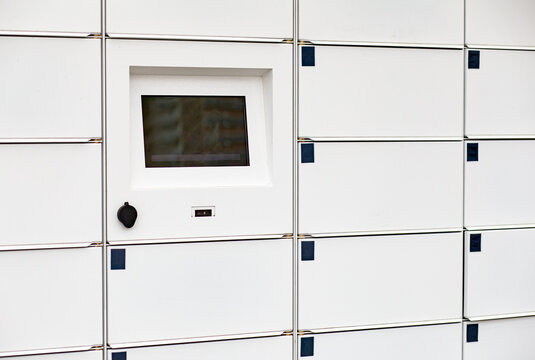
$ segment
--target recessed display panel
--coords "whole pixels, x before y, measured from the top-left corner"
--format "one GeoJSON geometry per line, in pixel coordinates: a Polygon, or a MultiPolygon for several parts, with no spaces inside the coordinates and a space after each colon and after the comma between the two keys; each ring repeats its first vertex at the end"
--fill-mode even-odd
{"type": "Polygon", "coordinates": [[[199,167],[222,166],[250,166],[249,157],[246,116],[245,96],[175,96],[141,95],[145,156],[145,164],[146,168],[157,167],[199,167]]]}

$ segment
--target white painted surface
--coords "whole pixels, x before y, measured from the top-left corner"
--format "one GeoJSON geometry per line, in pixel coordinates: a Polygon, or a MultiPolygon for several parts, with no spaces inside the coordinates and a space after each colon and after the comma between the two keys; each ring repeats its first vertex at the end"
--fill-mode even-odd
{"type": "Polygon", "coordinates": [[[283,360],[292,360],[292,337],[288,336],[278,337],[223,341],[166,346],[148,347],[113,351],[110,353],[126,351],[128,360],[141,360],[152,359],[165,360],[188,359],[217,360],[283,360]]]}
{"type": "Polygon", "coordinates": [[[535,341],[533,341],[535,332],[535,317],[530,317],[526,318],[507,319],[479,322],[478,337],[478,342],[466,343],[466,325],[471,323],[465,323],[465,330],[463,350],[463,359],[468,360],[501,360],[505,359],[526,360],[532,360],[535,353],[535,341]]]}
{"type": "Polygon", "coordinates": [[[499,136],[503,137],[523,135],[535,137],[535,101],[533,101],[535,92],[535,52],[527,51],[485,50],[480,50],[480,69],[467,69],[466,74],[466,135],[471,136],[499,136]]]}
{"type": "Polygon", "coordinates": [[[291,232],[292,148],[291,46],[282,44],[233,44],[160,41],[139,41],[109,40],[108,46],[108,240],[132,240],[192,237],[280,234],[291,232]],[[203,95],[246,95],[247,124],[251,165],[242,167],[171,168],[145,168],[142,123],[139,97],[144,94],[203,95]],[[137,208],[138,220],[133,228],[127,229],[117,220],[116,211],[126,201],[137,208]],[[191,217],[191,206],[215,206],[216,216],[205,218],[191,217]]]}
{"type": "Polygon", "coordinates": [[[101,146],[97,144],[24,144],[8,145],[3,143],[0,147],[0,160],[2,164],[2,177],[0,177],[0,196],[2,203],[0,210],[0,245],[10,245],[97,242],[102,241],[101,224],[101,146]]]}
{"type": "Polygon", "coordinates": [[[277,240],[210,242],[117,247],[126,249],[126,270],[108,270],[109,340],[111,344],[133,342],[276,331],[290,330],[292,326],[292,240],[277,240]]]}
{"type": "Polygon", "coordinates": [[[463,131],[463,50],[402,49],[394,48],[366,48],[331,46],[315,46],[315,67],[300,66],[300,122],[299,131],[301,137],[420,137],[429,136],[462,138],[463,131]]]}
{"type": "Polygon", "coordinates": [[[198,0],[194,1],[180,0],[155,0],[149,1],[109,0],[107,4],[107,31],[111,33],[150,34],[222,37],[228,36],[247,37],[292,38],[292,27],[293,5],[292,1],[286,0],[259,1],[239,0],[198,0]]]}
{"type": "MultiPolygon", "coordinates": [[[[343,359],[366,359],[381,360],[402,359],[425,360],[431,359],[442,360],[462,360],[462,344],[460,340],[462,335],[462,324],[456,324],[442,325],[359,331],[314,335],[314,359],[320,360],[343,359]]],[[[308,335],[299,338],[308,337],[308,335]]]]}
{"type": "Polygon", "coordinates": [[[83,352],[61,353],[55,354],[37,355],[33,356],[11,357],[12,356],[1,359],[16,360],[103,360],[103,351],[85,351],[83,352]]]}
{"type": "Polygon", "coordinates": [[[480,45],[535,46],[535,22],[532,15],[535,14],[535,2],[531,0],[466,0],[466,43],[480,45]]]}
{"type": "Polygon", "coordinates": [[[314,239],[315,251],[315,261],[299,261],[299,329],[309,329],[376,325],[435,320],[458,319],[462,317],[462,233],[457,233],[411,235],[350,237],[314,239]]]}
{"type": "Polygon", "coordinates": [[[417,0],[398,1],[392,0],[377,0],[373,1],[361,0],[333,0],[329,1],[317,0],[306,0],[300,2],[300,38],[308,40],[354,41],[363,42],[444,44],[463,44],[463,26],[464,4],[462,0],[439,0],[435,1],[417,0]]]}
{"type": "Polygon", "coordinates": [[[361,142],[359,143],[315,143],[315,163],[300,163],[299,233],[344,233],[374,231],[405,231],[419,229],[431,229],[462,228],[462,143],[458,142],[361,142]]]}
{"type": "Polygon", "coordinates": [[[102,299],[101,248],[84,248],[78,249],[15,251],[0,252],[0,273],[4,274],[0,279],[1,296],[0,302],[0,353],[14,351],[81,346],[85,345],[89,346],[102,344],[102,299]]]}
{"type": "Polygon", "coordinates": [[[90,39],[0,37],[0,77],[2,81],[0,85],[0,119],[0,138],[46,138],[101,137],[101,96],[100,73],[100,40],[90,39]]]}
{"type": "Polygon", "coordinates": [[[465,236],[465,317],[471,318],[475,317],[535,312],[535,268],[532,263],[535,256],[535,230],[531,229],[511,230],[472,232],[467,232],[465,236]],[[481,234],[481,252],[470,252],[470,234],[481,234]]]}
{"type": "Polygon", "coordinates": [[[100,0],[41,0],[37,1],[33,0],[0,0],[0,31],[43,31],[100,33],[100,0]]]}
{"type": "Polygon", "coordinates": [[[535,168],[530,166],[535,149],[535,141],[520,141],[479,141],[479,161],[465,162],[465,226],[470,227],[535,224],[535,189],[533,185],[535,181],[535,168]]]}

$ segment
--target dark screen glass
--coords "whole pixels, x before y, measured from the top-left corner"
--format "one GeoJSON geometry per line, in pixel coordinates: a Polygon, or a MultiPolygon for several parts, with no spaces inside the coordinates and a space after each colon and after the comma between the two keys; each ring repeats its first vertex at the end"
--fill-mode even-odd
{"type": "Polygon", "coordinates": [[[246,119],[245,96],[154,96],[142,95],[142,109],[144,136],[145,158],[145,167],[196,167],[219,166],[249,166],[249,158],[246,119]]]}

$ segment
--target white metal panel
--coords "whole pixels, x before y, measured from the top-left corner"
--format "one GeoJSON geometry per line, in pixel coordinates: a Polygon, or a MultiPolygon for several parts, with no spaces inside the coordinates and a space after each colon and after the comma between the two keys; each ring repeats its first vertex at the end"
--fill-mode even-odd
{"type": "Polygon", "coordinates": [[[292,328],[292,239],[274,240],[209,242],[158,245],[140,245],[120,247],[125,250],[126,269],[122,270],[108,270],[109,325],[109,340],[112,344],[134,342],[277,331],[284,331],[292,328]]]}
{"type": "MultiPolygon", "coordinates": [[[[501,360],[505,359],[526,360],[532,360],[535,353],[535,317],[529,317],[527,318],[505,319],[490,321],[486,321],[472,324],[478,324],[478,341],[467,343],[465,335],[463,350],[463,359],[468,360],[501,360]]],[[[466,326],[471,323],[465,323],[465,332],[466,334],[466,326]]]]}
{"type": "Polygon", "coordinates": [[[535,269],[533,265],[533,261],[535,254],[535,230],[531,229],[517,230],[490,231],[476,232],[467,232],[465,242],[465,318],[493,316],[497,315],[535,312],[535,269]],[[481,238],[481,251],[471,252],[470,236],[474,234],[479,234],[481,238]]]}
{"type": "Polygon", "coordinates": [[[466,135],[471,136],[531,136],[535,135],[535,85],[535,52],[527,51],[479,50],[480,54],[480,69],[467,69],[466,76],[466,135]]]}
{"type": "Polygon", "coordinates": [[[444,50],[315,46],[315,66],[300,66],[300,122],[299,131],[301,137],[418,137],[429,136],[462,138],[463,132],[463,50],[444,50]]]}
{"type": "Polygon", "coordinates": [[[194,1],[180,0],[154,0],[150,1],[108,0],[107,5],[107,32],[114,33],[143,34],[221,37],[247,37],[292,38],[292,27],[293,5],[292,1],[286,0],[257,1],[239,0],[198,0],[194,1]]]}
{"type": "Polygon", "coordinates": [[[378,325],[436,320],[460,319],[462,315],[462,233],[457,233],[435,234],[350,237],[314,239],[315,259],[310,261],[299,261],[299,329],[309,329],[378,325]]]}
{"type": "MultiPolygon", "coordinates": [[[[362,359],[385,360],[397,359],[426,360],[430,359],[439,360],[462,360],[462,354],[462,324],[449,324],[445,325],[425,326],[399,328],[333,333],[314,335],[314,360],[349,359],[362,359]]],[[[309,336],[302,336],[301,339],[309,336]]]]}
{"type": "Polygon", "coordinates": [[[464,2],[460,0],[440,0],[436,1],[418,0],[399,1],[393,0],[377,0],[373,1],[361,0],[333,0],[329,1],[317,0],[300,1],[300,38],[310,40],[374,42],[391,43],[459,44],[463,43],[464,2]]]}
{"type": "Polygon", "coordinates": [[[465,161],[465,227],[513,226],[531,224],[535,224],[535,208],[533,204],[535,200],[535,169],[531,164],[535,150],[535,141],[515,140],[511,141],[481,141],[468,143],[478,143],[478,161],[465,161]]]}
{"type": "Polygon", "coordinates": [[[100,33],[100,0],[41,0],[37,1],[33,0],[0,0],[0,31],[31,31],[100,33]]]}
{"type": "MultiPolygon", "coordinates": [[[[0,37],[0,77],[2,81],[0,85],[0,138],[52,138],[101,137],[100,41],[95,39],[37,38],[11,37],[0,37]]],[[[9,3],[18,3],[16,0],[9,3]]]]}
{"type": "Polygon", "coordinates": [[[72,352],[64,353],[50,354],[30,356],[22,356],[6,357],[1,359],[16,360],[103,360],[103,351],[85,351],[83,352],[72,352]]]}
{"type": "Polygon", "coordinates": [[[102,297],[101,248],[82,248],[76,249],[14,251],[0,251],[0,271],[3,275],[0,279],[2,294],[0,298],[0,352],[44,349],[102,344],[102,297]]]}
{"type": "Polygon", "coordinates": [[[535,21],[533,21],[533,14],[535,14],[535,3],[531,0],[466,0],[466,44],[489,45],[524,46],[535,46],[535,21]]]}
{"type": "Polygon", "coordinates": [[[198,343],[169,346],[161,346],[112,351],[112,353],[116,352],[127,351],[127,360],[143,360],[150,359],[165,360],[188,359],[217,360],[292,360],[292,337],[288,336],[278,337],[250,339],[198,343]]]}
{"type": "Polygon", "coordinates": [[[441,229],[462,228],[462,143],[458,142],[359,142],[357,143],[315,143],[315,163],[301,163],[299,180],[300,192],[299,200],[300,212],[299,219],[300,233],[344,233],[378,231],[406,231],[418,229],[441,229]]]}
{"type": "Polygon", "coordinates": [[[0,148],[0,160],[2,164],[2,177],[0,177],[0,196],[3,204],[0,208],[0,245],[8,245],[97,242],[101,241],[101,161],[100,156],[101,146],[97,144],[18,144],[14,145],[2,144],[0,148]]]}
{"type": "Polygon", "coordinates": [[[292,130],[291,46],[283,44],[206,43],[167,41],[139,41],[109,40],[108,45],[108,225],[110,240],[127,240],[194,237],[281,234],[291,232],[292,150],[292,130]],[[246,95],[247,131],[249,138],[250,166],[235,167],[145,168],[143,147],[143,133],[140,98],[142,94],[199,95],[246,95]],[[134,227],[127,230],[116,218],[117,209],[127,201],[137,209],[139,217],[134,227]],[[204,218],[192,218],[192,207],[198,206],[215,207],[215,216],[204,218]]]}

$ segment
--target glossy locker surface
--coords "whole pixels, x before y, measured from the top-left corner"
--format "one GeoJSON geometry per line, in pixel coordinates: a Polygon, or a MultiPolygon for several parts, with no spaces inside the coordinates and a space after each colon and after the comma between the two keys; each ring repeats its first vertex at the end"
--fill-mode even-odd
{"type": "Polygon", "coordinates": [[[462,227],[462,142],[358,142],[356,143],[314,143],[315,157],[314,163],[300,163],[299,185],[300,189],[299,204],[300,208],[299,233],[341,233],[399,231],[407,231],[417,229],[457,229],[462,227]]]}
{"type": "Polygon", "coordinates": [[[315,66],[300,66],[300,124],[299,129],[301,137],[420,137],[429,136],[462,138],[463,132],[463,50],[445,50],[382,48],[367,48],[328,46],[315,46],[315,66]]]}
{"type": "Polygon", "coordinates": [[[143,360],[150,359],[165,360],[188,359],[217,360],[292,360],[292,337],[289,336],[279,337],[237,340],[210,342],[191,344],[186,344],[171,346],[164,346],[137,348],[133,349],[111,351],[112,354],[118,352],[126,351],[128,360],[143,360]]]}
{"type": "Polygon", "coordinates": [[[460,0],[440,0],[436,1],[410,0],[401,2],[393,0],[378,0],[374,1],[360,0],[349,1],[343,0],[324,1],[320,0],[300,1],[300,38],[308,40],[371,42],[390,43],[452,44],[463,44],[463,27],[464,3],[460,0]]]}
{"type": "Polygon", "coordinates": [[[535,317],[526,317],[528,318],[505,319],[472,323],[465,323],[463,354],[463,359],[468,360],[501,360],[505,359],[526,360],[531,360],[535,351],[535,342],[533,341],[535,332],[535,317]],[[466,327],[472,324],[478,324],[478,341],[467,343],[466,334],[466,327]]]}
{"type": "Polygon", "coordinates": [[[282,332],[292,328],[292,240],[274,240],[187,243],[162,245],[144,245],[117,247],[125,250],[125,270],[108,270],[109,323],[109,340],[111,344],[132,342],[278,331],[282,332]]]}
{"type": "Polygon", "coordinates": [[[100,0],[41,0],[37,1],[33,0],[0,0],[0,31],[28,31],[63,32],[100,33],[100,0]]]}
{"type": "Polygon", "coordinates": [[[101,137],[101,118],[100,41],[95,39],[37,38],[13,37],[0,37],[0,77],[2,81],[0,85],[0,138],[84,138],[101,137]]]}
{"type": "Polygon", "coordinates": [[[535,104],[533,100],[535,96],[535,52],[527,51],[493,50],[469,50],[480,52],[480,69],[466,69],[466,136],[493,136],[498,137],[535,136],[535,104]]]}
{"type": "MultiPolygon", "coordinates": [[[[444,360],[462,360],[462,344],[460,340],[462,335],[462,324],[448,324],[442,325],[357,331],[314,335],[314,355],[312,359],[322,360],[343,359],[369,359],[380,360],[403,359],[425,360],[429,359],[444,360]]],[[[300,341],[305,338],[309,335],[300,337],[300,341]]]]}
{"type": "Polygon", "coordinates": [[[93,243],[101,241],[101,144],[18,144],[12,145],[2,144],[0,148],[0,160],[2,164],[2,177],[0,177],[0,195],[3,204],[0,208],[0,245],[50,244],[57,243],[93,243]]]}
{"type": "Polygon", "coordinates": [[[52,354],[29,356],[7,357],[2,359],[17,360],[103,360],[103,351],[85,351],[83,352],[78,352],[64,353],[52,354]]]}
{"type": "Polygon", "coordinates": [[[108,195],[108,235],[111,242],[123,240],[166,239],[200,237],[241,236],[291,233],[292,193],[292,110],[291,81],[292,47],[284,44],[211,43],[168,41],[137,41],[109,40],[108,45],[108,195]],[[245,96],[250,166],[179,167],[155,168],[145,167],[144,141],[141,98],[145,95],[245,96]],[[117,210],[127,201],[137,209],[138,217],[134,226],[128,230],[117,219],[117,210]],[[213,210],[212,216],[194,217],[196,208],[213,210]]]}
{"type": "Polygon", "coordinates": [[[535,150],[535,141],[516,140],[508,141],[471,141],[466,144],[478,144],[478,161],[465,161],[465,226],[469,228],[478,227],[501,226],[513,226],[535,223],[535,209],[532,205],[535,201],[535,189],[532,185],[535,181],[535,168],[530,166],[535,150]]]}
{"type": "Polygon", "coordinates": [[[314,261],[299,261],[299,329],[309,329],[378,325],[437,320],[460,319],[462,315],[462,233],[441,234],[353,237],[314,239],[314,261]]]}
{"type": "Polygon", "coordinates": [[[3,290],[0,299],[0,355],[4,352],[87,346],[102,344],[102,300],[101,247],[89,248],[48,250],[10,251],[0,252],[0,272],[7,275],[0,278],[0,285],[3,290]]]}
{"type": "Polygon", "coordinates": [[[535,269],[533,262],[535,255],[535,230],[531,229],[511,230],[472,232],[466,232],[465,240],[465,317],[469,318],[535,312],[535,269]]]}
{"type": "Polygon", "coordinates": [[[470,45],[478,45],[535,46],[535,23],[532,16],[535,12],[535,3],[531,0],[495,0],[491,1],[483,0],[466,0],[466,43],[470,45]]]}
{"type": "Polygon", "coordinates": [[[293,6],[292,1],[284,0],[262,1],[234,0],[222,0],[218,1],[206,0],[189,1],[185,0],[169,0],[137,1],[133,3],[127,0],[109,0],[107,4],[107,30],[111,33],[146,34],[188,36],[288,38],[292,38],[292,26],[293,6]]]}

